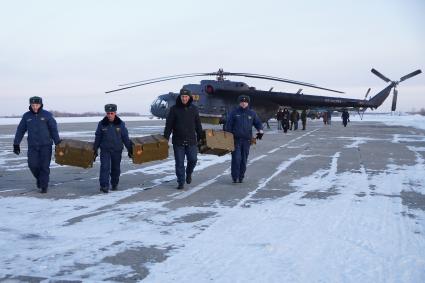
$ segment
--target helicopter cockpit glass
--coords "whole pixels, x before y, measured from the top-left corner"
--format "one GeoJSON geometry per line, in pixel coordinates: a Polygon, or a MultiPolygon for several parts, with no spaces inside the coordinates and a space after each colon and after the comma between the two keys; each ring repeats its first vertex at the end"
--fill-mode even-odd
{"type": "Polygon", "coordinates": [[[167,108],[168,104],[169,103],[165,100],[161,98],[157,98],[152,104],[151,106],[153,106],[159,108],[167,108]]]}

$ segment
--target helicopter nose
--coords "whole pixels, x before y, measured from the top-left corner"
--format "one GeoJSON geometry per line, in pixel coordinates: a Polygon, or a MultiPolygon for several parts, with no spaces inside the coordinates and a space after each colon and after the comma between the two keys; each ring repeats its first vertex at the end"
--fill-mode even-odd
{"type": "Polygon", "coordinates": [[[169,105],[167,100],[166,99],[162,97],[158,97],[151,105],[151,113],[155,116],[162,119],[166,118],[167,115],[169,110],[169,105]]]}

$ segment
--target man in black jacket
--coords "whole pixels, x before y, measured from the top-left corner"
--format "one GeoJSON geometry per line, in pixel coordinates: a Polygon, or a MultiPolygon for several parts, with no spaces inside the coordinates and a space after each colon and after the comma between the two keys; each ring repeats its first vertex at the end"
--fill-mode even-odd
{"type": "Polygon", "coordinates": [[[175,105],[171,107],[166,120],[166,125],[164,131],[164,137],[168,140],[170,137],[171,133],[173,133],[172,141],[175,160],[175,167],[178,185],[177,189],[182,190],[184,187],[184,182],[190,184],[192,180],[192,174],[197,162],[197,156],[198,150],[197,145],[202,136],[202,127],[197,107],[191,104],[193,100],[190,90],[182,89],[179,96],[177,97],[175,105]],[[187,167],[185,170],[184,163],[185,155],[187,159],[187,167]]]}

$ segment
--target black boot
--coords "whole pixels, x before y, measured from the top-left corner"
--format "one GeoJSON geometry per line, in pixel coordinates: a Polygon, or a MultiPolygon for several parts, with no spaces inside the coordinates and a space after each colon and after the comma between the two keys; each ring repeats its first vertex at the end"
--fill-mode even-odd
{"type": "Polygon", "coordinates": [[[243,183],[243,178],[239,178],[238,182],[241,183],[243,183]]]}
{"type": "Polygon", "coordinates": [[[233,182],[233,183],[237,183],[237,179],[236,178],[232,178],[233,182]]]}
{"type": "Polygon", "coordinates": [[[186,183],[189,184],[192,182],[192,178],[191,174],[189,175],[187,175],[186,178],[186,183]]]}
{"type": "Polygon", "coordinates": [[[112,185],[111,191],[112,190],[113,191],[117,191],[118,190],[118,186],[116,185],[112,185]]]}
{"type": "Polygon", "coordinates": [[[104,193],[108,193],[109,189],[106,187],[100,187],[100,191],[104,193]]]}
{"type": "Polygon", "coordinates": [[[47,193],[47,187],[41,188],[41,191],[39,192],[43,193],[47,193]]]}
{"type": "Polygon", "coordinates": [[[177,190],[183,190],[184,189],[184,185],[182,184],[178,184],[177,190]]]}
{"type": "Polygon", "coordinates": [[[40,190],[41,187],[39,179],[37,179],[36,184],[37,188],[39,188],[40,190]]]}

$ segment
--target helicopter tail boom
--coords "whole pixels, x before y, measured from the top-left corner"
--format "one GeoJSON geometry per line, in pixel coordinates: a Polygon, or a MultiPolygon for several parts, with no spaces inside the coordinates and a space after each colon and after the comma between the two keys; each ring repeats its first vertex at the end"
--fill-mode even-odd
{"type": "Polygon", "coordinates": [[[387,98],[390,94],[392,89],[395,85],[392,83],[378,93],[374,96],[368,101],[370,105],[368,108],[375,109],[379,107],[387,98]]]}

